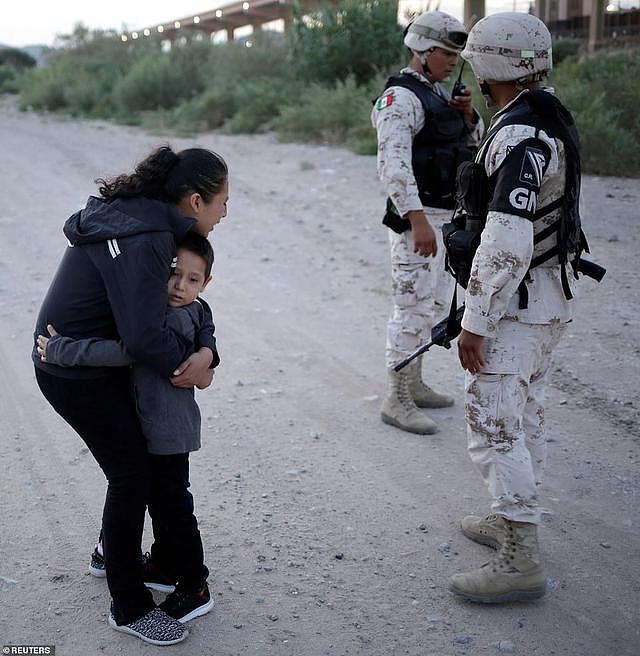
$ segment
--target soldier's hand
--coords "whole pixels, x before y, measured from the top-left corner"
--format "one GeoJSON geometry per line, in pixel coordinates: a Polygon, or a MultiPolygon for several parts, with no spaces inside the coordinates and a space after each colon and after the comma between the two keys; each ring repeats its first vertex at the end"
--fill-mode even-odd
{"type": "Polygon", "coordinates": [[[465,90],[460,93],[462,94],[451,98],[449,102],[450,106],[462,113],[467,122],[474,122],[475,116],[475,111],[472,105],[471,91],[465,90]]]}
{"type": "Polygon", "coordinates": [[[458,354],[462,367],[473,374],[479,373],[484,368],[485,363],[482,352],[484,337],[467,331],[462,328],[458,341],[458,354]]]}
{"type": "Polygon", "coordinates": [[[411,211],[406,214],[406,218],[410,220],[411,224],[412,236],[414,244],[414,251],[423,256],[435,256],[437,253],[437,244],[435,234],[423,211],[411,211]]]}

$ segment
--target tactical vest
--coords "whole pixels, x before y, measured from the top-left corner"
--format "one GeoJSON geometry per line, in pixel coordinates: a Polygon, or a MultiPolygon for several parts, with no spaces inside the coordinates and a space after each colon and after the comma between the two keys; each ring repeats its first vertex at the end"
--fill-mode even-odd
{"type": "MultiPolygon", "coordinates": [[[[434,89],[406,72],[388,79],[385,90],[391,87],[401,87],[409,90],[419,99],[425,114],[424,126],[414,137],[412,145],[412,169],[418,188],[420,199],[424,206],[452,209],[455,203],[454,197],[456,172],[460,163],[473,159],[474,151],[467,146],[468,129],[461,113],[449,105],[447,99],[437,93],[434,89]]],[[[388,200],[386,214],[382,222],[396,232],[401,233],[411,228],[410,221],[399,216],[390,200],[388,200]]]]}
{"type": "Polygon", "coordinates": [[[550,137],[561,142],[565,158],[564,185],[560,185],[553,195],[544,194],[545,186],[541,187],[538,199],[541,205],[533,214],[534,234],[534,250],[529,269],[518,289],[521,310],[528,306],[528,296],[525,280],[530,279],[529,271],[547,262],[560,264],[563,290],[567,299],[571,299],[572,295],[567,276],[566,265],[571,264],[574,277],[578,279],[578,271],[599,280],[604,274],[604,268],[581,259],[581,253],[589,250],[581,225],[579,210],[579,200],[581,176],[578,134],[572,116],[554,95],[542,90],[530,90],[521,94],[489,131],[480,145],[474,162],[466,162],[458,169],[456,199],[458,210],[450,223],[443,225],[444,242],[447,255],[447,269],[465,289],[470,276],[472,261],[485,225],[490,201],[493,196],[498,169],[489,178],[486,174],[485,160],[490,145],[498,132],[507,125],[521,125],[534,127],[536,138],[542,130],[550,137]]]}

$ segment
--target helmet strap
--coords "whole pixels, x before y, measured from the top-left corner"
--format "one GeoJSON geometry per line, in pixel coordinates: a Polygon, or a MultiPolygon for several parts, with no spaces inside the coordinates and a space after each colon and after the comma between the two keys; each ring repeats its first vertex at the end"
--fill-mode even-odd
{"type": "Polygon", "coordinates": [[[427,55],[434,52],[435,48],[433,47],[423,52],[422,54],[418,54],[418,58],[425,74],[426,75],[431,74],[431,70],[428,64],[428,59],[427,55]]]}
{"type": "Polygon", "coordinates": [[[490,85],[486,80],[481,80],[483,81],[478,80],[479,86],[481,93],[484,97],[487,108],[495,107],[496,103],[491,94],[490,85]]]}

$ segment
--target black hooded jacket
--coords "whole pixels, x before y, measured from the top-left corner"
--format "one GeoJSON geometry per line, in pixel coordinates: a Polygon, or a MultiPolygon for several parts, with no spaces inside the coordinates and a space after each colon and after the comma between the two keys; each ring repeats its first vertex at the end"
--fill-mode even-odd
{"type": "MultiPolygon", "coordinates": [[[[142,197],[116,199],[110,202],[91,196],[85,208],[70,217],[65,224],[64,232],[69,244],[43,302],[37,321],[34,335],[48,335],[47,324],[51,324],[62,335],[77,339],[90,338],[121,339],[133,359],[150,365],[163,375],[169,376],[193,352],[190,344],[167,327],[165,317],[167,306],[167,284],[171,269],[175,265],[176,245],[195,223],[194,219],[185,218],[171,205],[142,197]]],[[[62,367],[41,362],[34,347],[32,355],[35,365],[52,374],[69,378],[90,378],[106,375],[105,367],[62,367]]],[[[205,320],[196,340],[198,347],[210,347],[214,354],[213,367],[218,361],[211,310],[205,303],[205,320]]]]}

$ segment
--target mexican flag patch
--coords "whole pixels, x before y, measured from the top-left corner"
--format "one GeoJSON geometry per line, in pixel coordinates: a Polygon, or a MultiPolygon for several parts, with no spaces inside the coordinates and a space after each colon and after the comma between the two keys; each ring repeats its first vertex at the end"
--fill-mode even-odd
{"type": "Polygon", "coordinates": [[[383,96],[377,101],[376,106],[376,110],[381,110],[389,106],[393,103],[394,99],[393,93],[388,93],[383,96]]]}

